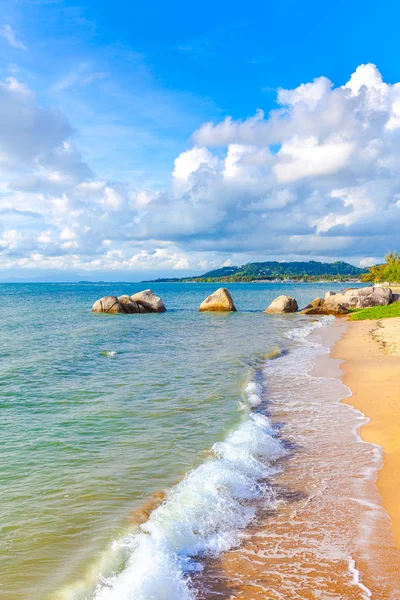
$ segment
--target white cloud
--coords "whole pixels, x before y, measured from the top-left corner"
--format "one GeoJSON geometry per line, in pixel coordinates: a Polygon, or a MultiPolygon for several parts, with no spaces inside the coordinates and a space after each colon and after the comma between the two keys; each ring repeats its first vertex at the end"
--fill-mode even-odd
{"type": "Polygon", "coordinates": [[[190,150],[183,152],[175,159],[173,175],[176,179],[186,180],[201,167],[204,166],[213,167],[217,162],[217,160],[207,148],[196,146],[190,150]]]}
{"type": "Polygon", "coordinates": [[[329,92],[333,85],[330,80],[324,77],[316,78],[313,83],[302,84],[293,90],[278,89],[278,101],[281,105],[294,106],[302,103],[308,108],[312,110],[316,108],[318,104],[329,92]]]}
{"type": "Polygon", "coordinates": [[[5,24],[0,30],[0,37],[4,38],[9,44],[11,47],[22,50],[27,50],[26,45],[18,39],[18,34],[9,24],[5,24]]]}
{"type": "Polygon", "coordinates": [[[103,79],[107,77],[109,73],[103,72],[93,72],[86,76],[82,81],[82,85],[87,85],[93,82],[94,81],[103,79]]]}
{"type": "Polygon", "coordinates": [[[324,76],[290,90],[278,90],[278,108],[266,116],[261,110],[248,119],[236,121],[228,118],[217,124],[207,123],[193,135],[194,145],[175,158],[170,185],[159,191],[144,189],[135,182],[110,181],[101,173],[94,174],[72,142],[73,130],[64,113],[40,106],[34,93],[21,81],[11,77],[0,84],[0,252],[2,268],[49,268],[93,270],[122,269],[146,270],[159,269],[181,270],[210,268],[257,259],[305,257],[370,260],[371,255],[382,256],[388,248],[397,248],[400,225],[400,85],[384,83],[375,65],[361,65],[345,85],[335,88],[324,76]]]}
{"type": "Polygon", "coordinates": [[[0,239],[0,246],[4,248],[13,249],[15,249],[18,245],[18,244],[21,239],[21,235],[15,230],[7,230],[5,231],[4,231],[1,238],[0,239]]]}
{"type": "Polygon", "coordinates": [[[369,267],[378,263],[379,261],[379,259],[375,257],[368,257],[361,259],[359,262],[359,266],[364,268],[369,267]]]}
{"type": "Polygon", "coordinates": [[[106,207],[116,211],[120,209],[123,204],[123,200],[121,196],[117,191],[117,190],[111,187],[106,187],[103,196],[106,207]]]}
{"type": "MultiPolygon", "coordinates": [[[[374,91],[384,91],[387,86],[383,83],[381,74],[380,73],[374,64],[364,64],[359,66],[351,76],[349,82],[344,86],[352,91],[351,92],[353,96],[357,96],[364,86],[369,92],[374,91]]],[[[371,99],[369,95],[367,99],[371,99]]]]}
{"type": "Polygon", "coordinates": [[[349,164],[353,147],[352,143],[340,140],[336,142],[334,141],[324,144],[320,144],[314,136],[309,138],[294,138],[282,146],[277,156],[281,159],[275,164],[274,168],[278,181],[285,182],[295,181],[302,178],[323,175],[327,175],[335,172],[343,168],[349,164]]]}
{"type": "Polygon", "coordinates": [[[23,94],[28,96],[32,94],[32,93],[28,86],[22,83],[12,76],[10,76],[4,82],[0,82],[0,86],[6,90],[8,90],[12,92],[16,92],[20,94],[23,94]]]}

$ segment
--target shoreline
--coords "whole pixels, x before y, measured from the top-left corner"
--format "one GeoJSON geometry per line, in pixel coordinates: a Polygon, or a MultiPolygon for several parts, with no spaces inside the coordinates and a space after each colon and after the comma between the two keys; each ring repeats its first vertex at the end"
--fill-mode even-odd
{"type": "Polygon", "coordinates": [[[359,433],[363,441],[379,446],[383,453],[383,463],[377,474],[376,484],[383,506],[390,518],[392,532],[396,545],[400,550],[400,506],[398,502],[398,493],[400,486],[400,319],[388,319],[377,321],[347,321],[342,335],[332,347],[331,357],[340,361],[342,373],[342,381],[351,391],[352,395],[343,401],[361,412],[369,421],[360,427],[359,433]]]}
{"type": "Polygon", "coordinates": [[[216,560],[207,565],[201,576],[201,588],[207,592],[199,597],[208,599],[216,595],[226,598],[235,596],[241,600],[296,598],[315,597],[316,589],[332,597],[365,600],[375,595],[382,600],[394,600],[400,587],[400,555],[393,539],[390,520],[383,506],[374,482],[381,463],[381,453],[375,446],[362,440],[358,430],[368,419],[351,404],[351,391],[343,382],[343,359],[332,356],[332,349],[348,330],[348,322],[336,318],[326,327],[316,327],[309,337],[311,344],[299,345],[264,369],[268,391],[268,416],[279,428],[279,435],[291,449],[274,481],[274,489],[278,503],[275,507],[265,507],[261,501],[257,518],[246,531],[240,545],[224,553],[216,560]]]}

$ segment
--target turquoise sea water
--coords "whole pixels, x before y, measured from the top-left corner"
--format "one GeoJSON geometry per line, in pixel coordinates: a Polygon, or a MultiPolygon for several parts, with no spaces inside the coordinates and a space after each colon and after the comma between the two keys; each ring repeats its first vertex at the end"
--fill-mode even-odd
{"type": "MultiPolygon", "coordinates": [[[[240,430],[247,439],[254,434],[260,444],[269,433],[266,423],[249,421],[248,401],[258,388],[245,389],[249,382],[256,383],[257,369],[276,348],[289,351],[297,342],[286,335],[291,329],[309,325],[314,319],[298,315],[273,316],[262,314],[273,298],[285,293],[296,297],[300,306],[331,289],[341,289],[340,284],[231,284],[229,288],[239,312],[228,314],[197,313],[200,302],[218,287],[214,284],[152,284],[152,290],[163,298],[167,308],[166,314],[132,315],[107,315],[91,313],[92,302],[104,295],[131,294],[147,286],[142,284],[104,283],[100,284],[0,284],[0,362],[2,457],[0,466],[1,486],[1,528],[0,562],[2,593],[6,599],[42,600],[49,598],[119,598],[123,595],[104,595],[97,577],[109,571],[115,575],[124,569],[132,549],[128,549],[122,558],[109,558],[113,542],[134,534],[135,513],[150,506],[155,494],[172,488],[190,470],[208,463],[210,447],[240,430]]],[[[238,447],[234,438],[230,447],[219,450],[232,466],[232,447],[238,447]]],[[[168,519],[179,521],[183,515],[168,515],[168,519]]],[[[172,509],[179,513],[180,496],[172,509]]],[[[266,409],[257,406],[257,414],[262,416],[266,409]]],[[[227,543],[228,524],[222,546],[227,543]]]]}

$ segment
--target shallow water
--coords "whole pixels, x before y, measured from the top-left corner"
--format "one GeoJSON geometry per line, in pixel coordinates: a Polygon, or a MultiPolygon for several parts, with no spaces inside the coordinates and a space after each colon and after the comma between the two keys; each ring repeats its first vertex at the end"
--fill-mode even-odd
{"type": "MultiPolygon", "coordinates": [[[[220,595],[225,580],[220,561],[226,559],[225,570],[238,545],[244,549],[246,537],[262,523],[265,538],[265,510],[275,536],[290,535],[291,502],[278,491],[283,485],[304,495],[304,472],[308,473],[316,490],[324,490],[319,450],[313,445],[327,426],[334,440],[336,427],[343,429],[348,451],[357,453],[353,411],[337,407],[343,390],[323,380],[311,381],[306,373],[318,352],[303,334],[322,323],[300,315],[271,316],[261,313],[273,298],[283,293],[295,296],[301,305],[339,284],[234,284],[229,286],[239,312],[230,314],[198,314],[197,305],[218,286],[207,284],[155,284],[151,287],[164,299],[168,312],[161,315],[100,315],[89,312],[93,301],[106,294],[134,293],[145,286],[138,284],[71,284],[1,285],[0,326],[1,343],[0,362],[2,452],[1,473],[2,532],[0,554],[2,593],[12,600],[79,599],[173,599],[220,595]]],[[[360,594],[346,597],[362,598],[363,588],[348,582],[357,577],[342,539],[355,536],[344,529],[331,543],[344,581],[360,594]]],[[[300,576],[274,584],[278,598],[338,598],[334,591],[296,596],[294,590],[303,585],[300,576]]],[[[308,538],[316,557],[325,556],[316,528],[309,517],[308,538]]],[[[373,457],[364,448],[357,469],[374,467],[373,457]]],[[[224,590],[222,597],[239,596],[246,572],[244,568],[237,590],[224,590]]],[[[287,572],[299,571],[288,550],[285,559],[287,572]]],[[[263,552],[277,558],[270,540],[263,540],[263,552]]]]}

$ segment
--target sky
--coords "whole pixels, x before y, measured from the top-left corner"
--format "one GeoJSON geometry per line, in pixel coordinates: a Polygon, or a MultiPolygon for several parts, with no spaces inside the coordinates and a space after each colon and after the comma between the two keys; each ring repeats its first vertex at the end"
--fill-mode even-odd
{"type": "Polygon", "coordinates": [[[287,0],[283,2],[204,2],[195,5],[177,0],[171,3],[89,0],[77,4],[66,0],[2,0],[0,12],[0,280],[130,280],[201,273],[221,266],[271,260],[344,260],[362,267],[381,261],[388,250],[399,250],[400,209],[400,67],[397,26],[400,8],[396,2],[287,0]]]}

